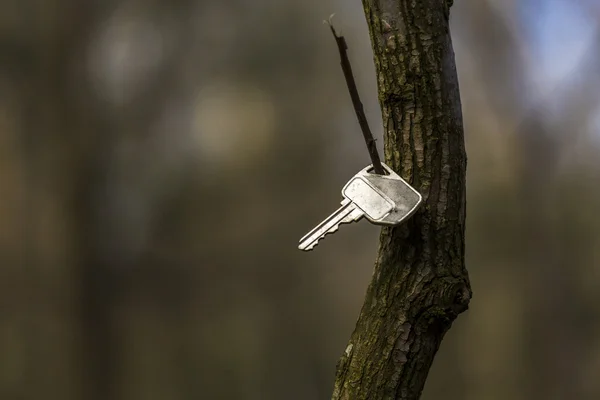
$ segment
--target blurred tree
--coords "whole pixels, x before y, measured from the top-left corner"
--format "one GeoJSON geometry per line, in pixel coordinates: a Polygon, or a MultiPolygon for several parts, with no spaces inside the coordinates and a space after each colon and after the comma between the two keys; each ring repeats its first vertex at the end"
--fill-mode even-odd
{"type": "MultiPolygon", "coordinates": [[[[189,399],[300,400],[330,398],[334,364],[356,320],[372,270],[378,227],[363,223],[345,231],[307,258],[292,246],[309,221],[322,217],[322,203],[338,201],[336,187],[368,158],[359,139],[347,138],[357,128],[329,34],[320,21],[334,10],[347,24],[341,28],[351,44],[355,70],[369,120],[381,118],[376,100],[376,79],[362,3],[337,0],[234,0],[226,2],[179,0],[7,0],[0,2],[0,399],[189,399]]],[[[523,33],[545,25],[564,47],[576,22],[565,15],[561,24],[544,20],[543,12],[559,3],[585,17],[590,28],[596,26],[598,0],[462,0],[453,6],[452,28],[460,79],[469,157],[467,252],[471,282],[477,289],[477,302],[452,326],[429,374],[423,399],[517,399],[563,397],[591,400],[600,398],[600,312],[600,245],[598,127],[598,41],[564,84],[553,88],[534,67],[540,46],[523,33]],[[528,3],[531,14],[515,18],[528,3]]],[[[572,52],[565,52],[550,64],[563,64],[572,52]]],[[[415,110],[412,119],[427,124],[415,110]]],[[[374,134],[381,135],[384,127],[377,123],[374,134]]]]}
{"type": "Polygon", "coordinates": [[[374,52],[380,102],[385,130],[385,160],[424,195],[424,204],[417,214],[399,228],[383,228],[374,273],[354,332],[338,366],[333,399],[419,399],[432,362],[444,335],[458,314],[467,309],[471,294],[468,275],[464,265],[465,189],[466,155],[464,146],[462,116],[456,68],[449,30],[449,11],[452,1],[428,0],[419,5],[409,1],[385,0],[364,0],[363,4],[374,52]]]}
{"type": "MultiPolygon", "coordinates": [[[[482,61],[478,66],[489,101],[499,119],[514,126],[514,139],[516,147],[510,158],[514,171],[514,182],[519,210],[518,230],[523,261],[505,268],[521,268],[521,282],[527,294],[523,309],[524,326],[528,327],[523,335],[529,370],[523,389],[527,398],[561,399],[568,398],[583,398],[581,379],[586,363],[586,348],[592,344],[584,332],[588,331],[586,320],[580,313],[587,308],[581,296],[578,274],[571,270],[570,263],[582,256],[579,250],[569,250],[569,221],[567,208],[558,206],[568,189],[555,186],[560,174],[561,163],[581,139],[585,139],[586,130],[600,99],[596,72],[600,64],[597,49],[600,42],[600,32],[597,27],[588,50],[576,69],[577,73],[567,78],[540,100],[535,97],[527,67],[529,61],[537,75],[539,66],[524,57],[529,51],[521,51],[524,45],[507,22],[490,1],[482,1],[471,5],[466,15],[472,19],[472,27],[486,26],[478,32],[469,32],[482,61]],[[563,323],[555,324],[556,315],[562,315],[563,323]],[[568,340],[571,345],[563,346],[568,340]]],[[[531,0],[536,13],[540,2],[531,0]]]]}

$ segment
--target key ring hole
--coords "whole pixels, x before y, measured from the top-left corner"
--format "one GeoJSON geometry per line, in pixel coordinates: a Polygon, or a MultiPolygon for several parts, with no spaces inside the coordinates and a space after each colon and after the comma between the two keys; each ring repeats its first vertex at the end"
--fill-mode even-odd
{"type": "MultiPolygon", "coordinates": [[[[367,171],[367,173],[378,175],[381,175],[379,174],[375,174],[374,171],[374,167],[370,167],[367,171]]],[[[385,175],[390,175],[390,173],[385,167],[383,168],[384,174],[382,175],[387,176],[385,175]]]]}

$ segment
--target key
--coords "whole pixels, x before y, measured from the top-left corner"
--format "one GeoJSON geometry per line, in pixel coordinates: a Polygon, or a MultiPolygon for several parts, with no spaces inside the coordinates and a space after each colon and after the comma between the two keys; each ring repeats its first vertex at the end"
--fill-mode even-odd
{"type": "Polygon", "coordinates": [[[375,224],[392,226],[397,225],[412,215],[418,208],[422,200],[421,195],[390,168],[386,165],[382,164],[388,175],[378,175],[370,173],[372,166],[368,166],[355,175],[342,189],[343,200],[340,208],[318,225],[300,240],[299,249],[307,251],[311,250],[317,245],[319,240],[327,235],[337,231],[340,224],[358,221],[364,216],[371,222],[375,224]]]}
{"type": "Polygon", "coordinates": [[[395,226],[411,216],[418,208],[422,200],[422,196],[387,165],[382,164],[388,175],[380,175],[369,173],[373,169],[371,165],[358,172],[342,189],[342,194],[344,198],[341,203],[341,207],[313,229],[301,239],[298,248],[305,251],[310,251],[318,244],[319,240],[329,234],[336,232],[341,224],[354,222],[359,220],[364,216],[373,224],[395,226]]]}

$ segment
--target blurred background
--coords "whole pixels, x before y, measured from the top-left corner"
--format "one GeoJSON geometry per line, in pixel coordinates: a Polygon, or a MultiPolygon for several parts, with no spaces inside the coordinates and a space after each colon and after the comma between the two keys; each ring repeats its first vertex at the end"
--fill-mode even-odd
{"type": "MultiPolygon", "coordinates": [[[[369,161],[345,84],[333,38],[322,21],[335,12],[334,23],[348,41],[349,53],[370,124],[382,148],[382,131],[370,42],[360,1],[193,0],[1,0],[0,5],[0,399],[186,399],[330,399],[336,364],[354,327],[373,268],[380,229],[365,222],[343,227],[309,254],[296,250],[298,239],[338,206],[342,184],[369,161]]],[[[451,24],[460,81],[468,156],[467,264],[474,294],[469,311],[459,317],[443,342],[426,385],[422,399],[600,399],[600,33],[600,4],[595,0],[460,0],[452,7],[451,24]]]]}

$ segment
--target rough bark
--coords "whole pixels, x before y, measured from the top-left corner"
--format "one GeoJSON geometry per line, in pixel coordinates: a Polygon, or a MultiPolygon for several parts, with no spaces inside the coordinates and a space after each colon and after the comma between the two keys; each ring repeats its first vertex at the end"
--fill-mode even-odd
{"type": "Polygon", "coordinates": [[[464,260],[466,158],[458,83],[449,28],[449,10],[452,0],[362,0],[372,43],[384,129],[385,161],[423,195],[424,203],[419,212],[402,226],[382,229],[374,272],[355,330],[338,364],[332,399],[419,399],[430,367],[443,337],[459,313],[467,309],[472,294],[464,260]]]}

